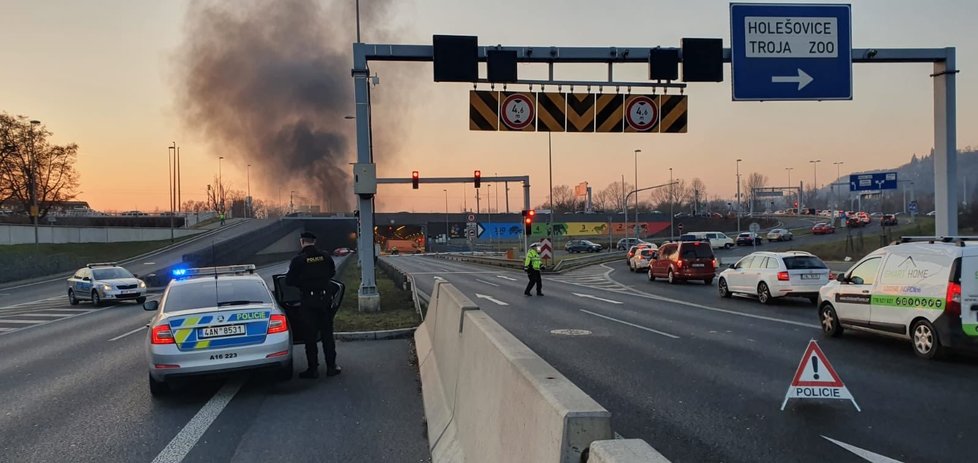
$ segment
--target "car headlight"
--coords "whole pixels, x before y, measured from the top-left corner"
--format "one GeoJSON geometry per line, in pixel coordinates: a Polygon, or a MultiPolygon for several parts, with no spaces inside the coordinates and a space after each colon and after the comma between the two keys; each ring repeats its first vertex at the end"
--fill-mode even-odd
{"type": "Polygon", "coordinates": [[[139,281],[138,285],[140,289],[141,288],[146,288],[146,283],[144,281],[140,280],[139,281]]]}
{"type": "Polygon", "coordinates": [[[103,291],[111,291],[112,289],[111,285],[107,284],[103,284],[102,283],[101,288],[103,291]]]}

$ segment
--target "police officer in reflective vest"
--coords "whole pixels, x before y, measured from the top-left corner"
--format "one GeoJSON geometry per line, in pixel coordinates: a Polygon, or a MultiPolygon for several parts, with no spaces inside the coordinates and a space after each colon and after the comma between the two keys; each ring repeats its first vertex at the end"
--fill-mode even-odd
{"type": "Polygon", "coordinates": [[[302,378],[318,378],[318,352],[316,338],[321,336],[326,365],[326,376],[334,376],[340,374],[341,368],[336,365],[336,354],[333,333],[333,320],[335,313],[332,309],[332,296],[329,292],[329,283],[336,273],[334,262],[330,256],[322,252],[315,246],[316,236],[308,232],[300,234],[300,245],[302,249],[299,254],[292,259],[286,278],[286,284],[300,288],[301,294],[300,319],[297,324],[304,336],[308,369],[298,375],[302,378]]]}
{"type": "Polygon", "coordinates": [[[528,248],[524,263],[524,270],[528,273],[529,282],[524,293],[527,296],[531,296],[531,289],[536,285],[536,294],[543,297],[542,288],[542,280],[541,275],[542,263],[540,255],[540,246],[536,244],[528,248]]]}

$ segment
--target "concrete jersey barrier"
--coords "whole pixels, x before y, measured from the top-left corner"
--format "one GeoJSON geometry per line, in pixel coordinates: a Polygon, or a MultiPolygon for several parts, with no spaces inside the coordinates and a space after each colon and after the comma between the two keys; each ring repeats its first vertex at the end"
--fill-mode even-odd
{"type": "Polygon", "coordinates": [[[426,318],[415,333],[430,448],[434,462],[471,463],[486,462],[579,463],[592,441],[611,439],[610,413],[587,395],[481,310],[450,283],[438,282],[434,287],[426,318]]]}

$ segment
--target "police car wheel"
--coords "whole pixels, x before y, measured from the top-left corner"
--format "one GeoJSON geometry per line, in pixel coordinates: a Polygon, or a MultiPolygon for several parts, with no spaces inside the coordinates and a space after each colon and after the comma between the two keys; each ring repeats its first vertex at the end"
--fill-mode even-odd
{"type": "Polygon", "coordinates": [[[757,293],[759,302],[764,305],[771,303],[773,298],[771,295],[769,288],[766,283],[762,282],[758,286],[757,293]]]}
{"type": "Polygon", "coordinates": [[[732,294],[729,290],[727,282],[724,278],[720,278],[718,282],[718,289],[719,295],[723,298],[731,298],[732,294]]]}
{"type": "Polygon", "coordinates": [[[92,294],[92,304],[95,306],[100,306],[102,302],[101,301],[100,297],[97,291],[93,291],[92,294]]]}
{"type": "Polygon", "coordinates": [[[294,364],[291,358],[286,366],[281,367],[275,372],[274,377],[277,381],[281,381],[283,382],[291,380],[293,376],[294,368],[294,364]]]}
{"type": "Polygon", "coordinates": [[[69,289],[68,292],[68,297],[70,305],[78,305],[80,301],[76,298],[73,290],[69,289]]]}
{"type": "Polygon", "coordinates": [[[926,320],[919,320],[913,324],[911,331],[911,340],[916,355],[922,358],[929,359],[942,358],[945,350],[941,344],[936,331],[931,323],[926,320]]]}
{"type": "Polygon", "coordinates": [[[839,337],[843,332],[843,328],[839,322],[837,314],[831,304],[825,303],[819,311],[820,315],[820,320],[823,334],[828,337],[839,337]]]}
{"type": "Polygon", "coordinates": [[[170,392],[170,388],[169,384],[165,381],[157,381],[149,374],[149,386],[151,395],[157,397],[165,395],[170,392]]]}

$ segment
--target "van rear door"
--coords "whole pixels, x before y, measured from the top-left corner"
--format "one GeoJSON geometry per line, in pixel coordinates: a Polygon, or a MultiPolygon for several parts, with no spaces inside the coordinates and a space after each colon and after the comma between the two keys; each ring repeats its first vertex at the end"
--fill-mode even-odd
{"type": "Polygon", "coordinates": [[[978,255],[964,255],[961,261],[961,275],[960,279],[961,289],[961,318],[962,328],[968,336],[978,337],[978,255]]]}

